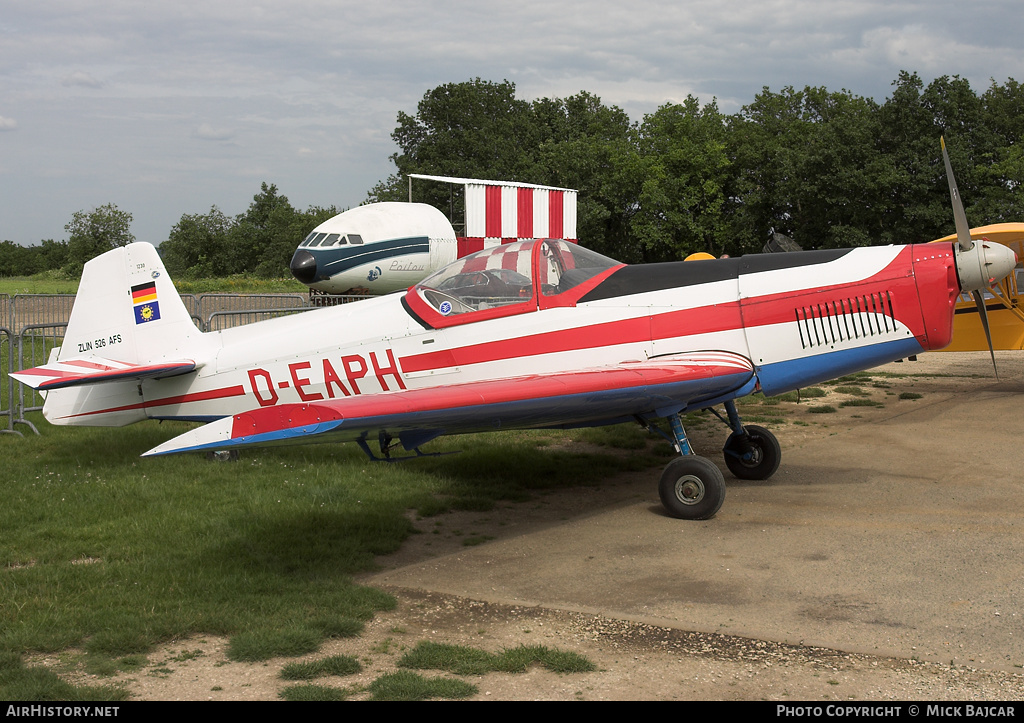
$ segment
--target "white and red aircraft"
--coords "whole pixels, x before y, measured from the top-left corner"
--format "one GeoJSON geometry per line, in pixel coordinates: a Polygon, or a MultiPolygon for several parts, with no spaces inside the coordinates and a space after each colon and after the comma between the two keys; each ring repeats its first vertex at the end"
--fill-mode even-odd
{"type": "Polygon", "coordinates": [[[947,345],[951,338],[954,308],[961,291],[985,288],[1014,270],[1016,256],[1004,246],[972,241],[951,179],[959,242],[834,250],[633,266],[624,265],[564,240],[526,240],[491,248],[455,261],[403,293],[209,333],[197,331],[152,245],[137,243],[106,253],[87,264],[63,345],[49,364],[13,374],[19,381],[48,392],[43,413],[54,424],[118,426],[149,418],[209,421],[149,451],[147,455],[231,449],[240,446],[355,440],[372,457],[367,440],[378,440],[385,455],[395,443],[413,451],[440,435],[513,428],[564,427],[668,419],[680,455],[665,468],[658,491],[671,515],[702,520],[716,514],[725,496],[724,477],[716,465],[692,453],[679,417],[684,412],[724,404],[732,432],[725,445],[726,466],[739,478],[768,479],[780,465],[780,445],[768,430],[740,422],[733,400],[758,390],[772,395],[947,345]]]}

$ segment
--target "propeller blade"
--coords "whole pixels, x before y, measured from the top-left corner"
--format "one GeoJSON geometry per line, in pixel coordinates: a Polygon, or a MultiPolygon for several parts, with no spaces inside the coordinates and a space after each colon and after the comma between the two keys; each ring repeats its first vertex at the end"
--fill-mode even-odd
{"type": "Polygon", "coordinates": [[[981,320],[986,336],[991,356],[996,378],[998,379],[998,371],[994,354],[994,349],[987,315],[987,311],[984,300],[982,291],[977,289],[972,292],[981,320]]]}
{"type": "Polygon", "coordinates": [[[954,176],[943,136],[940,139],[943,156],[952,203],[959,247],[963,252],[972,248],[973,244],[971,238],[969,225],[954,176]]]}

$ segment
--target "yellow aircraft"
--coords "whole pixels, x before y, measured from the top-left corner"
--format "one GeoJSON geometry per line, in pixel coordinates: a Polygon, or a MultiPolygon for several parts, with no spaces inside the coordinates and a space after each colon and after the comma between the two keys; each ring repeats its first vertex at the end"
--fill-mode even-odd
{"type": "MultiPolygon", "coordinates": [[[[984,296],[993,348],[1001,350],[1024,350],[1024,309],[1021,305],[1020,288],[1024,286],[1024,271],[1019,260],[1024,260],[1024,223],[1001,223],[970,229],[971,239],[984,239],[1010,247],[1016,254],[1019,262],[1015,270],[996,285],[985,291],[984,296]]],[[[969,294],[963,294],[956,305],[952,343],[943,351],[983,351],[989,348],[984,328],[979,317],[979,308],[969,294]]],[[[956,241],[958,235],[954,234],[935,241],[935,243],[956,241]]]]}

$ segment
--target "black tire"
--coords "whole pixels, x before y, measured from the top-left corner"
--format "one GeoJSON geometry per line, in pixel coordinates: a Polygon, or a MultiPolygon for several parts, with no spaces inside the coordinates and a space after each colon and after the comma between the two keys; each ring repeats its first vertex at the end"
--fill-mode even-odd
{"type": "Polygon", "coordinates": [[[724,456],[726,464],[732,474],[739,479],[748,480],[768,480],[777,470],[781,461],[781,447],[775,435],[765,428],[755,425],[744,425],[746,435],[732,434],[726,444],[724,450],[724,456]]]}
{"type": "Polygon", "coordinates": [[[701,520],[713,517],[722,506],[725,496],[725,488],[724,477],[719,469],[709,459],[691,454],[675,459],[666,466],[659,484],[659,494],[663,504],[671,516],[680,519],[701,520]]]}

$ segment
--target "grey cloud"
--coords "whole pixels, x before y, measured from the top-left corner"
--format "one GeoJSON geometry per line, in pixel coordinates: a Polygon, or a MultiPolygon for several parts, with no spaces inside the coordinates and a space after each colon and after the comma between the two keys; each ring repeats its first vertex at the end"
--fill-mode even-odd
{"type": "Polygon", "coordinates": [[[236,134],[233,130],[222,128],[215,128],[207,123],[202,123],[195,131],[195,136],[202,139],[207,140],[222,141],[229,140],[236,134]]]}
{"type": "Polygon", "coordinates": [[[93,88],[99,88],[103,86],[102,82],[98,80],[88,73],[83,71],[77,71],[65,76],[61,84],[67,87],[73,86],[77,86],[93,88]]]}

